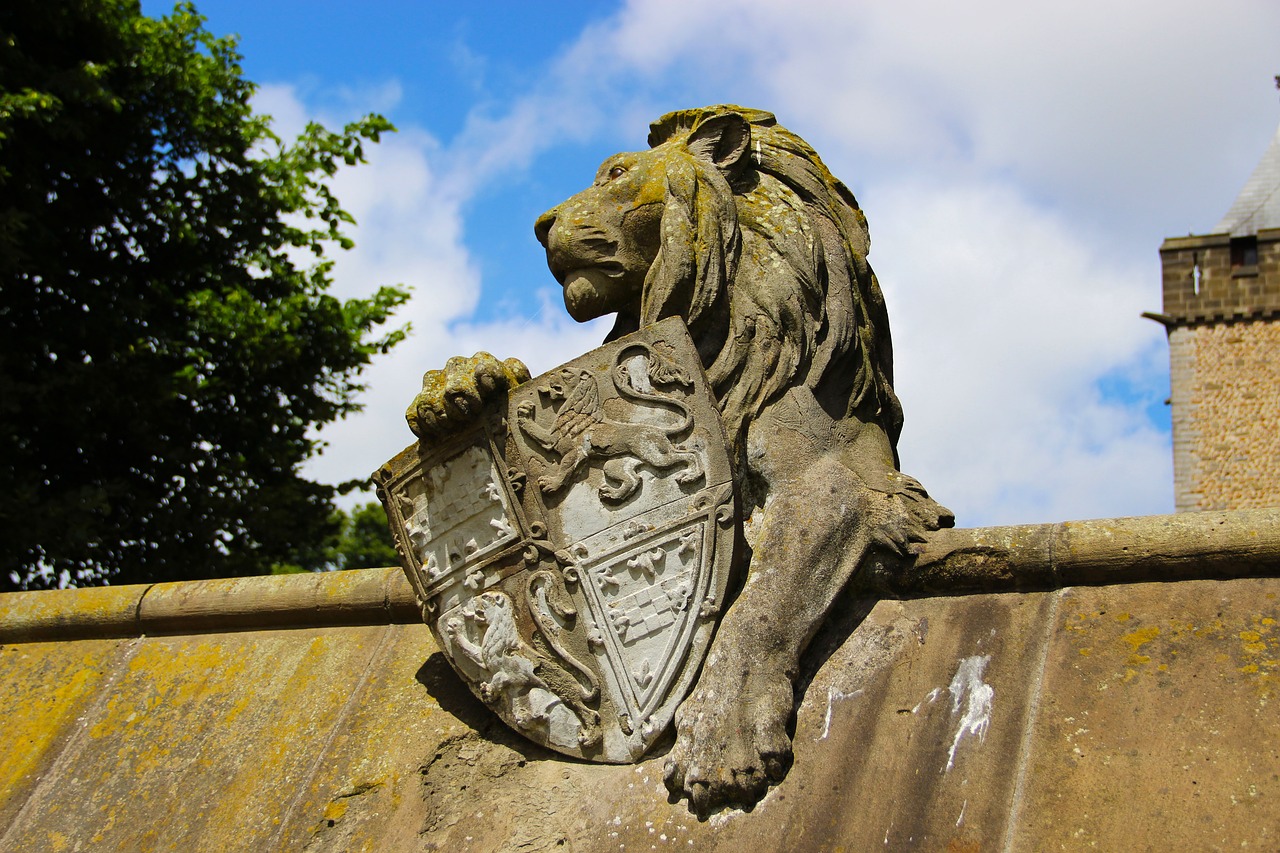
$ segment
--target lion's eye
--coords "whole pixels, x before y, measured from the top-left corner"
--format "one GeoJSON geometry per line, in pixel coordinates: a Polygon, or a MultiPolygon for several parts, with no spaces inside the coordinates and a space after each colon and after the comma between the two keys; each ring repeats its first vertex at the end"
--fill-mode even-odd
{"type": "Polygon", "coordinates": [[[608,173],[608,180],[615,180],[625,174],[627,170],[621,166],[614,166],[608,173]]]}

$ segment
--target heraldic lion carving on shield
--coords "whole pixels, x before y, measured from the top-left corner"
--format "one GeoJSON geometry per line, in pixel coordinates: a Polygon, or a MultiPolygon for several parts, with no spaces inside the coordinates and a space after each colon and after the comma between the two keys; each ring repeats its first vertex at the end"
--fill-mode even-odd
{"type": "MultiPolygon", "coordinates": [[[[786,774],[791,760],[790,723],[801,655],[841,590],[873,552],[905,555],[932,530],[953,525],[953,516],[899,469],[895,446],[903,418],[893,389],[890,334],[883,297],[866,257],[869,247],[867,223],[853,196],[804,141],[779,125],[771,113],[730,105],[670,112],[651,125],[648,150],[605,159],[590,187],[539,217],[536,230],[571,315],[580,321],[616,312],[612,340],[672,316],[683,317],[716,397],[729,446],[742,521],[744,582],[717,629],[701,673],[675,715],[676,739],[665,764],[667,785],[701,814],[723,806],[750,806],[786,774]]],[[[446,435],[481,409],[486,399],[529,378],[522,365],[481,354],[430,372],[407,414],[412,430],[425,439],[446,435]]]]}

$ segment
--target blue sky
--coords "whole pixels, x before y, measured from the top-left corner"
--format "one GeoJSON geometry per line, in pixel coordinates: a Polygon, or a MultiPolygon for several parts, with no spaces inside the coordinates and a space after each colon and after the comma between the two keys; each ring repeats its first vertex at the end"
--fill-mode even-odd
{"type": "MultiPolygon", "coordinates": [[[[859,198],[872,227],[872,262],[884,287],[894,331],[896,381],[908,418],[900,447],[904,467],[957,513],[959,524],[1024,523],[1172,511],[1167,350],[1162,329],[1138,314],[1160,308],[1158,246],[1164,237],[1211,229],[1229,206],[1280,122],[1280,100],[1271,79],[1280,69],[1280,5],[1268,0],[1043,4],[930,0],[837,3],[694,0],[477,4],[207,0],[198,6],[213,33],[239,33],[246,75],[261,86],[258,103],[287,134],[311,117],[333,124],[379,110],[401,129],[373,151],[369,165],[339,174],[336,190],[358,219],[357,246],[335,268],[339,294],[362,295],[380,283],[403,282],[416,294],[401,316],[416,329],[411,340],[368,372],[367,411],[323,431],[330,448],[311,473],[333,481],[365,475],[411,440],[401,414],[425,370],[477,349],[524,358],[537,373],[598,344],[608,323],[581,328],[568,319],[531,228],[536,215],[589,183],[598,162],[615,151],[643,147],[648,122],[671,109],[727,101],[770,110],[812,144],[859,198]]],[[[166,13],[169,4],[146,2],[148,14],[166,13]]]]}

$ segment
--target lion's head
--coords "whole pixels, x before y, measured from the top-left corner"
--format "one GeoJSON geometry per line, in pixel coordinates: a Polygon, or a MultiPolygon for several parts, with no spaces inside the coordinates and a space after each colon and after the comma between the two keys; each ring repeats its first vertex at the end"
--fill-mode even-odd
{"type": "Polygon", "coordinates": [[[539,217],[536,228],[571,315],[579,321],[618,312],[611,339],[672,315],[684,316],[718,398],[725,425],[736,451],[742,452],[747,427],[766,405],[795,385],[808,386],[831,415],[879,423],[895,445],[902,412],[892,388],[891,345],[883,298],[866,256],[870,245],[865,219],[854,197],[803,140],[777,124],[773,114],[732,105],[670,112],[651,125],[648,151],[618,154],[603,161],[592,186],[539,217]]]}

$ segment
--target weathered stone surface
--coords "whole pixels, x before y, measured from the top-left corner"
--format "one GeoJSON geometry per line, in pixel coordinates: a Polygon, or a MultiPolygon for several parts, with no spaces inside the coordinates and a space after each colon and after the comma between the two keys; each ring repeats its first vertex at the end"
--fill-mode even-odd
{"type": "Polygon", "coordinates": [[[941,530],[933,533],[910,565],[874,562],[859,578],[859,585],[890,595],[952,594],[977,591],[1046,590],[1068,586],[1201,579],[1226,579],[1264,574],[1280,563],[1280,509],[1276,508],[1075,521],[1053,524],[941,530]]]}
{"type": "Polygon", "coordinates": [[[263,576],[66,590],[0,594],[0,643],[116,636],[260,627],[380,624],[414,618],[419,611],[412,588],[399,567],[351,572],[304,574],[293,576],[263,576]]]}
{"type": "Polygon", "coordinates": [[[1166,850],[1171,849],[1277,849],[1280,845],[1280,692],[1280,585],[1270,579],[1064,590],[1059,599],[1055,633],[1044,670],[1039,712],[1027,735],[1031,750],[1023,768],[1014,839],[1016,849],[1166,850]]]}
{"type": "Polygon", "coordinates": [[[0,595],[0,640],[36,640],[48,637],[64,640],[79,636],[100,637],[133,635],[138,629],[137,615],[141,600],[150,587],[142,584],[119,587],[99,587],[80,590],[64,590],[33,592],[17,592],[0,595]]]}
{"type": "MultiPolygon", "coordinates": [[[[844,602],[806,660],[794,737],[797,764],[752,812],[726,811],[699,822],[682,803],[670,804],[662,780],[662,751],[634,766],[591,765],[550,753],[509,730],[460,684],[422,624],[304,627],[118,639],[6,643],[0,650],[0,713],[7,735],[0,743],[0,850],[619,850],[678,849],[895,850],[1137,850],[1273,848],[1280,819],[1280,719],[1272,712],[1280,663],[1280,578],[1226,580],[1129,584],[1025,594],[983,594],[873,603],[844,602]]],[[[64,623],[76,623],[79,592],[58,596],[64,623]]]]}
{"type": "MultiPolygon", "coordinates": [[[[41,779],[47,775],[59,775],[53,763],[79,729],[88,707],[103,694],[103,678],[114,669],[123,644],[108,640],[85,640],[73,642],[0,645],[0,719],[4,719],[0,748],[0,826],[9,828],[41,779]]],[[[98,604],[94,596],[85,596],[84,610],[68,607],[75,594],[60,597],[60,613],[71,622],[82,616],[92,619],[98,604]]]]}
{"type": "MultiPolygon", "coordinates": [[[[1185,511],[1275,506],[1280,500],[1280,405],[1280,307],[1271,316],[1182,326],[1169,329],[1176,508],[1185,511]]],[[[1274,302],[1280,303],[1280,270],[1260,277],[1274,302]]],[[[1276,260],[1280,262],[1280,240],[1268,244],[1276,260]]]]}
{"type": "Polygon", "coordinates": [[[125,640],[93,704],[83,711],[54,768],[34,790],[4,839],[7,849],[59,849],[60,839],[77,839],[85,846],[124,850],[188,848],[231,830],[242,849],[273,849],[298,800],[296,789],[308,779],[347,702],[367,673],[384,628],[318,630],[308,635],[270,631],[223,635],[125,640]]]}

